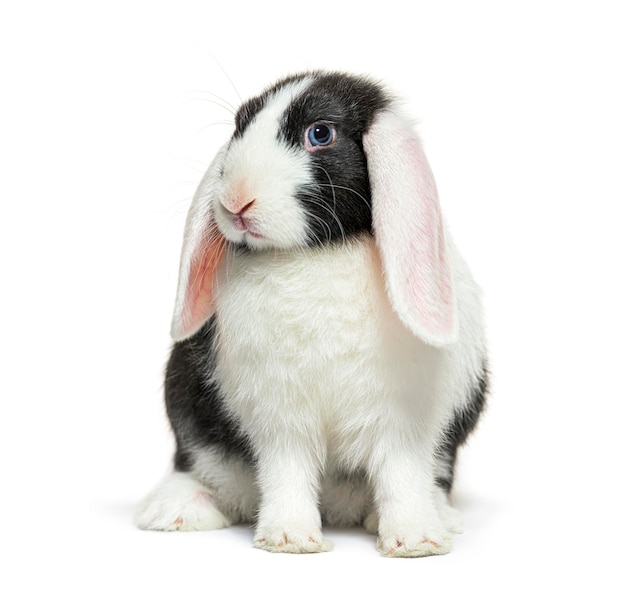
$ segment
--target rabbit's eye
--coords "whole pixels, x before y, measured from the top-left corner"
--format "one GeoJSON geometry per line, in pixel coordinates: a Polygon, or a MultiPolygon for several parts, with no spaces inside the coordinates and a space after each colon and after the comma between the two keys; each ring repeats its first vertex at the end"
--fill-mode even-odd
{"type": "Polygon", "coordinates": [[[305,147],[308,149],[317,149],[329,146],[336,140],[336,131],[334,126],[329,123],[318,122],[310,126],[307,130],[305,138],[305,147]]]}

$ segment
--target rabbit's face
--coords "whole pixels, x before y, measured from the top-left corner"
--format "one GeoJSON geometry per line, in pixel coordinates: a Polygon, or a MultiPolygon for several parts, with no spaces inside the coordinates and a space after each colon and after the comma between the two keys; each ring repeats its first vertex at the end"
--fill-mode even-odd
{"type": "Polygon", "coordinates": [[[361,76],[317,72],[293,76],[281,81],[243,105],[237,113],[234,136],[215,156],[192,202],[186,224],[172,334],[177,341],[193,335],[215,311],[221,282],[229,276],[220,269],[239,256],[238,248],[227,248],[228,243],[247,249],[300,250],[332,243],[334,251],[347,237],[372,232],[391,306],[406,327],[425,342],[440,347],[456,341],[458,329],[455,295],[435,181],[418,138],[396,102],[379,84],[361,76]]]}
{"type": "Polygon", "coordinates": [[[388,100],[379,87],[360,78],[348,79],[344,76],[310,74],[291,78],[244,104],[236,115],[236,130],[227,149],[212,204],[215,220],[220,231],[228,241],[252,249],[291,248],[332,242],[363,231],[371,231],[371,198],[366,159],[362,145],[362,137],[376,112],[384,107],[388,100]]]}

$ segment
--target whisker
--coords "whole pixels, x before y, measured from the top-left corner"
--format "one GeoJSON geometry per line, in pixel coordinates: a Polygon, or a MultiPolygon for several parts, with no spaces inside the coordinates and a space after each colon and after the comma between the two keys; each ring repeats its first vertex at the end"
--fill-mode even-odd
{"type": "MultiPolygon", "coordinates": [[[[226,241],[224,243],[224,247],[227,251],[225,256],[226,260],[225,268],[226,282],[229,282],[233,270],[234,258],[233,254],[234,248],[230,242],[226,241]]],[[[220,284],[218,281],[218,286],[220,284]]]]}
{"type": "Polygon", "coordinates": [[[205,98],[190,98],[185,99],[190,102],[193,101],[198,101],[215,105],[225,110],[234,117],[236,110],[230,105],[225,101],[219,102],[221,101],[205,98]]]}
{"type": "MultiPolygon", "coordinates": [[[[313,213],[308,211],[308,215],[313,219],[317,221],[321,226],[325,228],[328,241],[332,240],[332,232],[329,224],[321,218],[313,213]]],[[[315,236],[320,243],[322,243],[319,237],[315,236]]]]}
{"type": "Polygon", "coordinates": [[[329,182],[329,184],[323,184],[318,186],[328,186],[332,189],[333,201],[333,207],[335,211],[336,209],[336,199],[335,186],[330,175],[326,169],[322,166],[320,165],[316,165],[314,166],[322,170],[327,177],[329,182]]]}
{"type": "Polygon", "coordinates": [[[314,167],[322,170],[328,179],[329,183],[322,183],[317,186],[324,187],[329,187],[332,189],[334,206],[336,207],[336,189],[344,190],[352,193],[359,197],[368,207],[371,211],[371,203],[360,193],[354,189],[350,187],[341,185],[334,183],[328,171],[322,166],[318,164],[313,164],[314,167]]]}
{"type": "MultiPolygon", "coordinates": [[[[342,229],[341,224],[335,213],[329,208],[327,204],[320,200],[316,199],[316,195],[311,195],[305,194],[304,197],[309,202],[319,205],[329,211],[334,218],[337,222],[341,231],[342,229]]],[[[329,224],[323,219],[311,211],[307,211],[307,215],[314,220],[318,222],[320,226],[325,227],[327,237],[329,241],[332,239],[332,231],[329,224]]]]}
{"type": "Polygon", "coordinates": [[[209,128],[218,125],[223,125],[234,126],[234,122],[231,120],[221,120],[211,123],[210,123],[201,127],[196,133],[200,133],[209,128]]]}
{"type": "Polygon", "coordinates": [[[226,78],[238,97],[240,102],[244,102],[238,90],[233,81],[224,68],[220,62],[213,53],[209,52],[209,54],[213,60],[217,65],[220,69],[226,78]]]}
{"type": "MultiPolygon", "coordinates": [[[[336,221],[341,233],[342,241],[344,244],[346,241],[345,231],[343,225],[340,220],[336,213],[336,204],[337,206],[336,197],[335,186],[329,173],[322,165],[314,164],[315,167],[323,171],[327,178],[328,178],[329,184],[317,185],[320,186],[329,186],[332,191],[333,201],[333,205],[332,209],[327,205],[323,201],[320,195],[316,195],[317,201],[314,201],[325,207],[331,214],[336,221]]],[[[329,234],[329,242],[331,238],[329,234]]]]}
{"type": "Polygon", "coordinates": [[[203,243],[203,250],[202,255],[206,257],[206,264],[198,267],[196,271],[196,275],[190,280],[191,285],[202,284],[209,269],[219,257],[223,251],[224,244],[219,242],[218,236],[212,236],[208,241],[203,243]],[[214,246],[218,243],[217,247],[214,246]]]}
{"type": "Polygon", "coordinates": [[[178,157],[173,159],[173,161],[183,164],[189,168],[195,171],[203,174],[207,168],[207,162],[194,158],[190,157],[178,157]]]}
{"type": "MultiPolygon", "coordinates": [[[[193,91],[193,92],[211,97],[216,100],[214,102],[218,101],[222,104],[230,109],[233,113],[237,111],[237,107],[225,99],[221,96],[212,92],[201,90],[193,91]]],[[[189,100],[200,100],[207,101],[210,99],[205,99],[198,97],[191,97],[190,95],[189,100]]]]}
{"type": "Polygon", "coordinates": [[[317,185],[322,187],[327,186],[333,188],[333,195],[335,189],[345,190],[354,194],[360,198],[368,207],[371,211],[371,203],[361,194],[357,191],[349,187],[340,185],[332,184],[327,184],[324,183],[317,185]]]}
{"type": "MultiPolygon", "coordinates": [[[[319,194],[314,194],[306,192],[303,195],[304,199],[322,208],[330,213],[332,217],[336,222],[341,234],[342,240],[345,244],[346,238],[346,234],[342,223],[335,210],[327,203],[323,199],[319,194]]],[[[318,216],[311,212],[307,213],[319,222],[324,224],[327,227],[329,242],[332,238],[332,233],[329,224],[318,216]]]]}

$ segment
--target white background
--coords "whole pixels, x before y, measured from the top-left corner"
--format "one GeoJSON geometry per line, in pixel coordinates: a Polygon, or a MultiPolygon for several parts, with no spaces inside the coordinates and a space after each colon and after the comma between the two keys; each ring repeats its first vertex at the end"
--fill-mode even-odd
{"type": "Polygon", "coordinates": [[[623,588],[624,512],[625,312],[623,206],[626,196],[626,22],[619,2],[396,2],[231,2],[13,2],[0,9],[0,208],[2,409],[0,415],[2,576],[9,588],[34,588],[57,582],[68,588],[145,588],[230,586],[373,587],[565,587],[574,582],[601,588],[623,588]],[[489,411],[462,456],[454,499],[465,515],[466,530],[449,556],[416,560],[390,560],[377,556],[373,538],[358,530],[327,530],[336,549],[330,554],[304,556],[272,555],[251,548],[252,531],[245,527],[210,533],[162,534],[134,530],[132,508],[168,469],[172,446],[162,404],[161,377],[169,346],[168,335],[184,216],[193,190],[216,148],[230,134],[230,112],[211,101],[237,104],[286,73],[320,66],[379,76],[406,99],[408,110],[417,117],[450,227],[486,292],[493,378],[489,411]]]}

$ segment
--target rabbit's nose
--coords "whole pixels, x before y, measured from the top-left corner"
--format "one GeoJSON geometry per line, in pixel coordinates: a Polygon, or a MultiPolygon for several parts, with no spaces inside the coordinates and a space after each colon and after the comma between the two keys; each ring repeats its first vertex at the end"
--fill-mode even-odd
{"type": "Polygon", "coordinates": [[[226,210],[235,215],[241,216],[248,210],[251,208],[255,201],[255,198],[250,198],[244,194],[242,195],[238,195],[233,198],[220,199],[222,204],[226,210]]]}
{"type": "Polygon", "coordinates": [[[235,215],[241,216],[248,210],[250,209],[255,202],[255,199],[251,199],[246,203],[242,206],[240,207],[238,211],[232,211],[232,213],[237,214],[235,215]]]}

